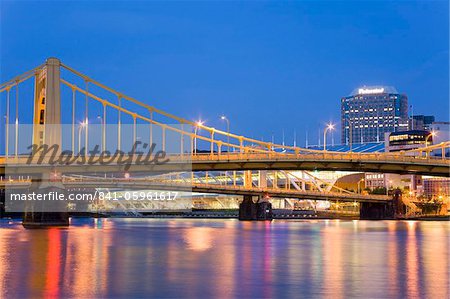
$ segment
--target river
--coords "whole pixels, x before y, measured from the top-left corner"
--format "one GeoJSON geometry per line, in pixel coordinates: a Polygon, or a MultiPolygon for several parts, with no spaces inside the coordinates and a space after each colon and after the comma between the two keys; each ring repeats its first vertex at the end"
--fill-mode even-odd
{"type": "Polygon", "coordinates": [[[284,298],[449,298],[450,246],[450,223],[427,221],[276,220],[271,222],[240,222],[236,220],[192,219],[128,219],[124,218],[84,219],[71,219],[71,228],[27,230],[22,227],[19,220],[0,220],[0,298],[59,298],[139,298],[143,297],[162,298],[284,298]]]}

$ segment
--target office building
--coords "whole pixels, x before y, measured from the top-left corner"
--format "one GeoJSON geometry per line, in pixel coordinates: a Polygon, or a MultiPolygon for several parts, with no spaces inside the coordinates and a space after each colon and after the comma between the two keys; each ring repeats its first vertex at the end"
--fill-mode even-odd
{"type": "Polygon", "coordinates": [[[435,117],[430,115],[429,116],[423,115],[413,115],[409,120],[409,129],[412,130],[423,130],[430,131],[432,123],[435,122],[435,117]]]}
{"type": "MultiPolygon", "coordinates": [[[[405,191],[413,192],[413,194],[419,195],[423,193],[423,181],[421,175],[408,175],[392,174],[370,173],[366,173],[365,178],[366,186],[371,189],[379,188],[383,187],[388,189],[391,188],[399,188],[405,191]]],[[[388,133],[385,134],[385,152],[392,152],[405,151],[424,147],[433,143],[433,137],[429,131],[419,130],[411,130],[407,131],[400,131],[388,133]]]]}
{"type": "Polygon", "coordinates": [[[375,86],[373,87],[364,87],[356,89],[349,96],[341,98],[341,141],[343,144],[356,143],[379,142],[384,140],[385,133],[390,132],[404,131],[408,129],[408,100],[406,94],[399,94],[395,88],[387,86],[375,86]]]}
{"type": "Polygon", "coordinates": [[[424,196],[428,199],[445,199],[448,201],[450,198],[450,179],[448,178],[438,178],[428,177],[423,180],[424,186],[424,196]]]}
{"type": "Polygon", "coordinates": [[[388,152],[402,151],[420,148],[420,147],[424,147],[427,145],[433,145],[433,137],[429,131],[421,130],[410,130],[408,131],[403,131],[397,132],[387,133],[385,139],[385,150],[388,152]]]}

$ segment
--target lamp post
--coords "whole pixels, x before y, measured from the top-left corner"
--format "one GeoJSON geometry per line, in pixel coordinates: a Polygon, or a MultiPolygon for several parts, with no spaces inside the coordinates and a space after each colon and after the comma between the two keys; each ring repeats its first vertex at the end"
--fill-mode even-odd
{"type": "Polygon", "coordinates": [[[205,122],[199,121],[198,120],[195,124],[194,133],[194,154],[198,153],[197,152],[197,135],[198,131],[203,124],[205,122]]]}
{"type": "Polygon", "coordinates": [[[359,180],[357,186],[358,184],[358,193],[361,194],[361,190],[360,185],[361,182],[364,182],[364,178],[363,178],[359,180]]]}
{"type": "Polygon", "coordinates": [[[425,148],[429,147],[428,146],[428,142],[429,138],[433,136],[433,137],[436,136],[436,132],[435,131],[431,131],[426,137],[425,142],[425,148]]]}
{"type": "Polygon", "coordinates": [[[324,130],[324,151],[326,151],[326,135],[327,131],[332,130],[334,129],[334,125],[330,123],[330,124],[327,125],[324,130]]]}
{"type": "Polygon", "coordinates": [[[425,148],[426,156],[428,159],[429,153],[427,150],[428,146],[428,141],[430,137],[435,136],[436,136],[436,132],[434,131],[432,131],[426,136],[425,141],[425,148]]]}
{"type": "Polygon", "coordinates": [[[229,155],[230,149],[230,124],[229,120],[226,116],[222,115],[224,116],[221,116],[221,120],[222,120],[226,121],[227,125],[227,149],[229,155]]]}
{"type": "Polygon", "coordinates": [[[386,195],[389,195],[389,191],[388,193],[389,190],[389,187],[392,186],[392,182],[393,184],[392,180],[388,180],[386,186],[386,195]]]}

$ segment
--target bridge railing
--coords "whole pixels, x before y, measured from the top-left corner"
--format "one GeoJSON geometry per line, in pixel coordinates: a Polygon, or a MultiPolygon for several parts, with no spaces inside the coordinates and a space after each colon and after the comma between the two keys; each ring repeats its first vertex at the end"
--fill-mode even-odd
{"type": "Polygon", "coordinates": [[[244,152],[221,154],[220,152],[214,153],[198,153],[193,155],[192,160],[195,161],[213,161],[217,160],[221,161],[226,160],[260,160],[265,159],[278,160],[294,160],[299,159],[303,160],[332,161],[379,161],[381,162],[386,161],[415,162],[419,161],[424,162],[432,160],[436,162],[442,161],[443,164],[448,164],[449,159],[443,159],[439,156],[437,157],[427,156],[409,155],[402,153],[347,153],[331,152],[309,153],[301,153],[297,154],[289,153],[265,152],[244,151],[244,152]]]}

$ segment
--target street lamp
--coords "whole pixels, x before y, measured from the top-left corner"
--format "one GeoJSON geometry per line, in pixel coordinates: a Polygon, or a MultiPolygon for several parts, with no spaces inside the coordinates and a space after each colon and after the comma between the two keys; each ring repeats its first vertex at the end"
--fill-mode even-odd
{"type": "Polygon", "coordinates": [[[199,120],[195,123],[194,132],[194,152],[196,155],[197,151],[197,134],[199,129],[203,126],[204,122],[199,120]]]}
{"type": "Polygon", "coordinates": [[[392,186],[393,181],[392,180],[388,180],[386,186],[386,195],[389,195],[389,187],[392,186]]]}
{"type": "MultiPolygon", "coordinates": [[[[429,138],[433,136],[433,137],[436,136],[436,132],[434,131],[432,131],[426,136],[425,141],[425,149],[429,148],[428,147],[428,142],[429,138]]],[[[428,159],[429,153],[428,151],[424,151],[426,152],[426,156],[428,159]]]]}
{"type": "Polygon", "coordinates": [[[364,182],[364,178],[363,178],[359,180],[357,186],[358,184],[358,193],[361,194],[361,190],[360,185],[361,182],[364,182]]]}
{"type": "Polygon", "coordinates": [[[429,138],[433,136],[433,137],[436,136],[436,132],[435,131],[431,131],[426,137],[425,142],[425,148],[428,147],[428,142],[429,138]]]}
{"type": "Polygon", "coordinates": [[[227,146],[228,144],[227,148],[228,154],[230,151],[230,124],[229,120],[226,116],[222,115],[224,116],[221,116],[221,120],[222,120],[226,121],[227,125],[227,146]]]}
{"type": "Polygon", "coordinates": [[[327,125],[324,130],[324,151],[326,151],[326,134],[328,130],[332,130],[334,129],[334,125],[330,123],[330,124],[327,125]]]}
{"type": "Polygon", "coordinates": [[[80,153],[81,149],[81,130],[85,128],[86,127],[86,123],[83,121],[79,123],[78,130],[78,153],[80,153]]]}

